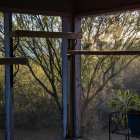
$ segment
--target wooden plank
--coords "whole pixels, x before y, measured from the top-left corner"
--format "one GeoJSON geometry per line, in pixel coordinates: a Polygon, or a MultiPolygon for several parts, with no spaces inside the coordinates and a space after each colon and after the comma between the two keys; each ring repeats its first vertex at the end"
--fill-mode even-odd
{"type": "MultiPolygon", "coordinates": [[[[67,54],[67,50],[70,49],[74,48],[74,40],[62,39],[63,47],[63,79],[62,77],[63,83],[63,116],[64,117],[63,120],[64,131],[63,135],[65,139],[70,138],[72,139],[74,136],[74,74],[75,76],[74,70],[75,72],[74,65],[74,59],[72,57],[68,57],[67,54]]],[[[63,32],[72,31],[73,33],[74,29],[74,22],[73,17],[63,17],[63,32]]]]}
{"type": "Polygon", "coordinates": [[[108,8],[97,10],[90,10],[90,13],[89,11],[77,12],[73,15],[76,17],[85,18],[86,17],[90,17],[103,15],[107,15],[120,13],[129,11],[138,10],[140,9],[140,3],[134,3],[132,4],[121,6],[116,7],[112,8],[110,8],[106,9],[108,8]]]}
{"type": "Polygon", "coordinates": [[[10,38],[11,37],[33,37],[48,38],[59,38],[74,39],[82,39],[82,34],[80,33],[66,32],[53,32],[39,31],[33,31],[19,30],[15,30],[17,31],[13,31],[8,34],[10,38]]]}
{"type": "MultiPolygon", "coordinates": [[[[6,108],[6,119],[5,117],[6,123],[6,138],[4,139],[9,140],[14,140],[14,122],[13,113],[14,115],[13,108],[13,69],[12,65],[5,65],[5,98],[6,102],[5,100],[6,108]]],[[[14,56],[13,55],[12,43],[12,38],[10,38],[7,36],[8,32],[10,32],[12,29],[12,14],[10,13],[4,13],[4,33],[5,49],[5,56],[6,58],[14,56]]]]}
{"type": "Polygon", "coordinates": [[[28,14],[38,15],[53,16],[71,16],[71,13],[69,12],[61,12],[57,11],[59,12],[52,11],[38,10],[28,9],[14,8],[9,8],[0,6],[0,11],[3,12],[8,12],[6,13],[10,12],[13,13],[28,14]]]}
{"type": "Polygon", "coordinates": [[[24,57],[14,58],[15,57],[12,57],[8,58],[0,58],[0,65],[6,65],[4,64],[8,65],[19,64],[23,65],[27,65],[28,63],[28,59],[24,57]]]}
{"type": "MultiPolygon", "coordinates": [[[[63,136],[66,140],[66,137],[70,134],[68,133],[69,123],[68,117],[69,113],[68,113],[69,111],[68,107],[69,93],[69,89],[68,85],[69,87],[68,81],[69,83],[68,70],[68,58],[67,54],[68,46],[68,39],[64,39],[63,37],[62,42],[62,91],[63,97],[62,95],[63,99],[62,97],[63,103],[63,136]]],[[[64,32],[68,32],[70,30],[69,27],[69,17],[62,17],[62,31],[64,32]]]]}
{"type": "MultiPolygon", "coordinates": [[[[74,137],[77,138],[81,137],[81,103],[80,105],[81,101],[81,57],[80,55],[76,55],[75,58],[75,75],[74,79],[75,77],[74,82],[75,86],[74,99],[74,137]]],[[[75,33],[80,32],[81,30],[81,19],[79,18],[75,18],[74,25],[75,23],[75,33]]],[[[78,40],[76,45],[74,49],[77,50],[81,50],[81,40],[78,40]]]]}
{"type": "Polygon", "coordinates": [[[140,55],[140,51],[138,50],[134,51],[128,50],[130,51],[92,51],[78,50],[69,50],[67,53],[67,55],[140,55]]]}
{"type": "MultiPolygon", "coordinates": [[[[72,140],[75,136],[74,137],[75,133],[75,56],[71,57],[68,57],[68,67],[69,71],[68,69],[69,74],[68,72],[69,76],[69,114],[68,118],[69,116],[69,122],[70,123],[69,127],[70,125],[69,130],[70,138],[72,138],[72,140]]],[[[70,31],[75,32],[75,19],[74,17],[70,17],[70,23],[69,21],[70,27],[70,31]]],[[[69,40],[69,50],[75,50],[75,41],[73,40],[69,40]]]]}
{"type": "MultiPolygon", "coordinates": [[[[75,126],[75,56],[71,57],[68,57],[68,61],[69,75],[69,90],[70,94],[69,101],[69,112],[70,116],[69,114],[70,120],[69,118],[70,124],[70,130],[69,128],[70,132],[70,137],[73,138],[74,136],[75,128],[74,124],[75,126]]],[[[74,48],[74,44],[75,44],[74,40],[70,40],[69,43],[69,49],[73,50],[74,48]]],[[[74,25],[73,22],[74,22],[72,19],[71,24],[74,25]]]]}

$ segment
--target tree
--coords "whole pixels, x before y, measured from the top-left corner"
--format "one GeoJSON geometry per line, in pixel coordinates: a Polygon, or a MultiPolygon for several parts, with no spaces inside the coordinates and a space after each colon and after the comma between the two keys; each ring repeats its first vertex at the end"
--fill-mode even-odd
{"type": "MultiPolygon", "coordinates": [[[[82,43],[82,49],[87,50],[131,50],[135,50],[140,48],[139,42],[140,20],[140,11],[135,11],[133,12],[129,12],[118,14],[106,16],[105,15],[96,17],[82,19],[83,38],[82,43]]],[[[14,55],[17,56],[23,56],[28,57],[31,63],[29,63],[28,67],[34,78],[35,78],[45,91],[45,93],[51,95],[55,101],[58,107],[61,114],[62,114],[62,102],[61,104],[62,96],[62,70],[61,43],[61,39],[53,39],[27,38],[20,38],[19,44],[16,48],[14,55]],[[35,68],[37,64],[40,67],[44,74],[43,79],[38,77],[37,73],[35,73],[35,68]]],[[[104,87],[115,77],[129,65],[132,61],[138,57],[138,56],[90,56],[82,56],[82,92],[83,110],[86,110],[93,99],[103,91],[104,87]]],[[[62,25],[60,17],[49,17],[37,15],[33,15],[13,14],[13,30],[26,30],[57,31],[61,31],[62,25]]],[[[0,50],[4,53],[3,40],[3,25],[1,21],[0,28],[1,38],[0,50]]]]}
{"type": "MultiPolygon", "coordinates": [[[[84,18],[82,21],[82,27],[84,35],[82,42],[82,49],[85,50],[139,50],[140,48],[140,11],[134,11],[132,12],[128,12],[111,15],[106,16],[106,15],[99,16],[90,18],[84,18]]],[[[129,64],[139,56],[82,56],[82,99],[83,105],[82,109],[83,113],[83,116],[86,115],[86,111],[89,105],[96,96],[98,95],[102,96],[102,92],[105,87],[110,81],[124,70],[126,69],[129,64]]]]}
{"type": "MultiPolygon", "coordinates": [[[[62,69],[61,65],[62,61],[61,54],[61,39],[53,39],[45,38],[47,39],[35,38],[20,38],[17,42],[17,39],[13,40],[15,45],[19,40],[19,44],[14,48],[14,56],[23,56],[29,58],[30,64],[29,62],[28,67],[31,73],[37,82],[42,86],[46,93],[52,96],[56,103],[60,112],[61,115],[62,113],[62,105],[61,100],[62,94],[62,85],[61,81],[62,77],[62,69]],[[43,72],[43,79],[40,79],[35,71],[36,64],[40,67],[43,72]]],[[[49,17],[37,15],[14,14],[13,14],[13,30],[34,30],[39,31],[37,30],[44,31],[61,31],[61,18],[59,17],[49,17]]],[[[3,24],[0,25],[1,42],[0,51],[4,52],[3,28],[3,24]]]]}
{"type": "MultiPolygon", "coordinates": [[[[40,66],[41,70],[42,69],[47,80],[47,82],[43,81],[37,77],[37,75],[34,71],[33,67],[29,63],[28,67],[30,71],[34,77],[43,88],[46,92],[46,93],[51,95],[54,99],[56,103],[61,114],[62,114],[62,110],[61,97],[62,97],[61,92],[61,81],[62,77],[61,58],[61,40],[59,39],[51,39],[45,38],[47,39],[33,38],[21,38],[19,44],[15,53],[15,55],[18,55],[23,56],[28,58],[36,64],[40,66]]],[[[17,21],[15,25],[13,25],[14,29],[31,30],[51,31],[61,31],[61,19],[58,17],[50,17],[35,15],[36,16],[31,15],[27,15],[15,14],[13,17],[13,21],[17,21]]]]}

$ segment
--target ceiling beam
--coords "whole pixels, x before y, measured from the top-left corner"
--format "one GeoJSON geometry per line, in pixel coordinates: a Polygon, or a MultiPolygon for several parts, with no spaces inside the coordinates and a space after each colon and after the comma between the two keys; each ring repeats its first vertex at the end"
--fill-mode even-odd
{"type": "Polygon", "coordinates": [[[127,5],[118,7],[105,9],[97,10],[90,10],[90,12],[86,11],[88,12],[78,12],[73,15],[76,17],[80,17],[81,18],[95,16],[99,16],[104,14],[105,15],[113,14],[118,13],[126,12],[127,11],[140,10],[140,3],[136,3],[138,4],[127,5]]]}
{"type": "Polygon", "coordinates": [[[14,8],[0,7],[0,11],[3,12],[13,13],[28,14],[37,15],[52,16],[70,16],[73,14],[70,12],[60,12],[52,11],[38,10],[30,9],[18,8],[14,8]]]}

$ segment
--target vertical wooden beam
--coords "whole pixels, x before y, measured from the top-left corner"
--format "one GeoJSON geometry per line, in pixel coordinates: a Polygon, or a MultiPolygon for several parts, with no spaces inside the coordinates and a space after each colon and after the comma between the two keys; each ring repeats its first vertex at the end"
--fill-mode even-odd
{"type": "MultiPolygon", "coordinates": [[[[69,70],[69,82],[70,80],[69,84],[70,90],[69,88],[70,93],[69,98],[70,98],[69,100],[70,110],[69,108],[70,120],[69,118],[70,122],[70,138],[76,137],[74,136],[75,128],[74,124],[75,116],[75,56],[69,56],[69,60],[68,58],[69,64],[68,62],[69,66],[68,64],[69,68],[68,66],[69,70]]],[[[74,44],[75,44],[74,40],[69,40],[69,50],[74,50],[75,46],[74,44]]],[[[74,21],[72,17],[71,24],[74,25],[73,22],[74,24],[73,20],[74,21]]],[[[71,26],[73,27],[75,26],[71,26]]],[[[73,32],[73,28],[72,29],[73,32]]]]}
{"type": "MultiPolygon", "coordinates": [[[[68,44],[68,39],[62,39],[62,86],[63,102],[63,137],[66,138],[67,138],[67,137],[69,134],[68,127],[69,129],[69,118],[68,120],[69,116],[69,84],[68,69],[68,58],[67,53],[69,42],[68,44]]],[[[65,32],[69,32],[70,30],[70,28],[69,17],[62,17],[62,31],[65,32]]]]}
{"type": "MultiPolygon", "coordinates": [[[[81,104],[80,106],[81,96],[81,55],[76,55],[75,58],[75,79],[73,80],[75,80],[74,84],[75,82],[74,103],[74,137],[81,137],[81,115],[80,111],[81,107],[80,108],[81,104]]],[[[80,18],[76,18],[74,22],[76,23],[74,23],[75,29],[75,33],[81,33],[81,20],[80,18]]],[[[75,47],[75,50],[81,50],[81,40],[77,40],[77,43],[75,47]]]]}
{"type": "MultiPolygon", "coordinates": [[[[81,136],[80,129],[80,119],[81,121],[80,107],[81,87],[81,57],[80,55],[76,56],[67,56],[67,50],[75,50],[73,49],[80,50],[81,48],[81,41],[77,39],[77,43],[75,47],[75,40],[62,39],[62,59],[63,75],[62,79],[63,95],[63,126],[64,130],[63,134],[64,138],[68,138],[79,137],[81,136]]],[[[63,32],[68,32],[68,31],[77,33],[81,32],[81,20],[78,18],[74,19],[73,17],[63,17],[62,21],[63,23],[63,32]]]]}
{"type": "MultiPolygon", "coordinates": [[[[5,88],[6,104],[6,140],[13,140],[14,138],[13,129],[14,131],[13,116],[13,69],[12,65],[5,65],[5,88]]],[[[12,40],[12,38],[9,38],[8,35],[9,32],[12,31],[12,14],[10,13],[4,13],[4,32],[5,48],[5,56],[6,58],[13,57],[12,40]]]]}
{"type": "MultiPolygon", "coordinates": [[[[74,137],[74,57],[68,56],[67,55],[67,50],[69,50],[73,49],[74,45],[74,40],[70,39],[63,39],[62,42],[62,59],[63,75],[62,79],[63,95],[63,124],[64,132],[63,134],[64,138],[70,138],[74,137]]],[[[63,17],[62,20],[62,26],[63,32],[73,32],[74,30],[74,22],[73,17],[63,17]]]]}

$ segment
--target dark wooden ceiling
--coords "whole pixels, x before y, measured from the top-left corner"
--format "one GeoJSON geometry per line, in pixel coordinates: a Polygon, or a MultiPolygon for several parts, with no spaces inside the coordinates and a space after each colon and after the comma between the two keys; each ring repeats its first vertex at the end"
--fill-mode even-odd
{"type": "Polygon", "coordinates": [[[28,13],[32,13],[56,15],[67,15],[71,14],[79,16],[84,16],[97,14],[111,12],[135,9],[140,9],[140,0],[9,0],[1,0],[0,3],[0,11],[6,11],[28,13]]]}

